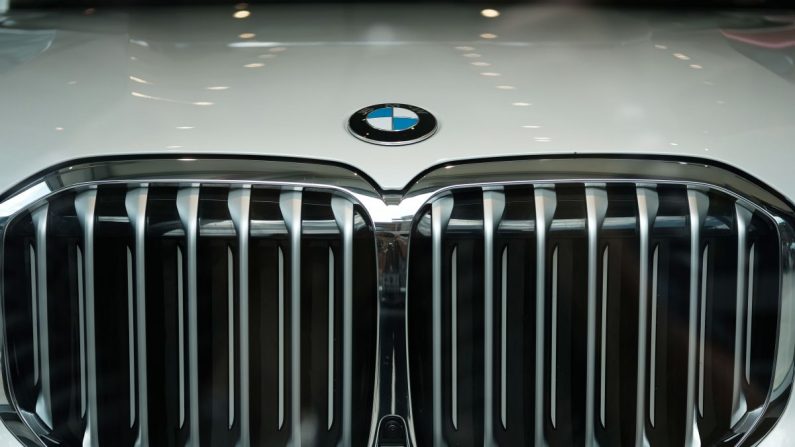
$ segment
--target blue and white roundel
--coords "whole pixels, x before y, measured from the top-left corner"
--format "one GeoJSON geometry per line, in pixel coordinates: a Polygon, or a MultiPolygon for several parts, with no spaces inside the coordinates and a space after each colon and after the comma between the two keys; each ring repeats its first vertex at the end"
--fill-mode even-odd
{"type": "Polygon", "coordinates": [[[404,131],[413,127],[419,122],[419,118],[417,114],[409,109],[398,107],[381,107],[370,112],[366,118],[367,123],[373,128],[384,131],[397,132],[404,131]]]}

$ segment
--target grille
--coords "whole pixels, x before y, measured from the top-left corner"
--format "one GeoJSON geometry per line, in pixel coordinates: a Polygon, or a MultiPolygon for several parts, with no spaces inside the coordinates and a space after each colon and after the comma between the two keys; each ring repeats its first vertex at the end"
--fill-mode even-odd
{"type": "Polygon", "coordinates": [[[782,245],[776,221],[760,208],[721,189],[682,183],[538,183],[453,188],[423,206],[411,229],[408,280],[407,319],[412,408],[418,445],[735,445],[760,418],[773,394],[781,298],[782,245]]]}
{"type": "Polygon", "coordinates": [[[0,198],[2,377],[0,419],[26,446],[254,446],[635,445],[753,445],[770,432],[788,407],[795,370],[795,210],[784,198],[738,171],[694,160],[577,157],[456,162],[425,173],[401,191],[382,191],[362,173],[341,166],[311,161],[221,157],[84,160],[48,170],[0,198]]]}
{"type": "Polygon", "coordinates": [[[374,239],[373,225],[349,196],[331,190],[244,184],[181,184],[154,182],[77,187],[61,191],[13,218],[6,228],[3,250],[4,309],[8,389],[23,420],[46,445],[302,445],[364,445],[370,435],[377,315],[374,239]]]}

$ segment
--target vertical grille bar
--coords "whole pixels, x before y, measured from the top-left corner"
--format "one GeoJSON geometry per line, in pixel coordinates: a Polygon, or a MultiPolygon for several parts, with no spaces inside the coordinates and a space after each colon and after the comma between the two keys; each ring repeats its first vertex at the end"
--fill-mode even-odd
{"type": "Polygon", "coordinates": [[[147,362],[146,306],[145,247],[146,223],[146,208],[149,189],[145,186],[128,191],[125,201],[126,210],[134,232],[134,267],[136,338],[137,372],[138,390],[137,398],[138,406],[138,431],[135,443],[135,447],[143,447],[149,445],[148,395],[147,362]]]}
{"type": "Polygon", "coordinates": [[[336,221],[342,235],[343,275],[343,350],[342,413],[342,434],[340,442],[341,446],[348,446],[352,444],[353,384],[352,374],[353,366],[353,237],[353,221],[354,217],[353,203],[346,199],[339,197],[332,197],[331,206],[336,221]]]}
{"type": "Polygon", "coordinates": [[[39,365],[37,378],[39,386],[36,404],[36,413],[43,423],[49,428],[53,428],[52,413],[52,401],[50,363],[50,355],[48,305],[47,240],[47,224],[49,205],[44,204],[32,213],[33,222],[35,230],[35,241],[36,245],[35,256],[35,287],[36,293],[33,299],[37,301],[34,310],[34,324],[34,330],[38,335],[38,344],[37,348],[38,354],[34,360],[39,365]]]}
{"type": "Polygon", "coordinates": [[[494,442],[493,434],[494,398],[493,388],[494,378],[494,285],[495,233],[503,214],[505,206],[505,194],[501,190],[483,190],[484,221],[484,395],[484,446],[492,446],[494,442]]]}
{"type": "MultiPolygon", "coordinates": [[[[544,411],[544,362],[545,308],[544,304],[546,300],[546,258],[548,233],[551,225],[557,204],[556,194],[554,185],[539,184],[534,187],[534,194],[536,217],[536,316],[535,364],[536,368],[535,375],[535,399],[534,406],[535,414],[534,429],[535,445],[540,446],[545,444],[543,417],[544,411]]],[[[554,370],[549,373],[554,374],[554,370]]]]}
{"type": "MultiPolygon", "coordinates": [[[[238,239],[238,276],[237,281],[239,322],[238,320],[239,366],[239,377],[238,384],[240,388],[239,413],[240,431],[239,447],[247,447],[251,446],[250,409],[249,397],[250,393],[250,360],[249,337],[249,252],[251,185],[244,185],[243,187],[230,190],[228,198],[228,206],[238,239]]],[[[234,356],[234,349],[230,349],[230,356],[234,356]]],[[[235,386],[230,386],[232,394],[235,386]]],[[[233,404],[230,413],[234,411],[233,404]]],[[[235,375],[230,374],[230,379],[235,375]]]]}
{"type": "MultiPolygon", "coordinates": [[[[649,266],[651,246],[650,235],[657,213],[659,205],[659,200],[655,185],[636,185],[636,193],[639,213],[638,218],[638,224],[640,240],[639,290],[638,321],[638,345],[636,403],[635,440],[635,446],[648,445],[645,427],[645,405],[644,398],[645,394],[647,346],[647,335],[649,291],[649,266]]],[[[649,388],[650,399],[653,399],[654,388],[649,388]]],[[[656,279],[656,250],[655,252],[655,275],[656,279]]],[[[656,306],[654,306],[652,314],[656,315],[656,306]]],[[[652,336],[652,349],[656,342],[652,336]]],[[[652,295],[656,294],[656,289],[652,288],[652,295]]],[[[655,373],[651,367],[651,374],[655,373]]]]}
{"type": "Polygon", "coordinates": [[[94,274],[94,236],[96,201],[97,193],[96,189],[90,189],[78,194],[75,200],[75,209],[83,234],[83,292],[85,308],[81,310],[85,319],[86,364],[81,366],[86,372],[86,425],[82,441],[82,447],[97,447],[99,442],[98,427],[98,409],[96,333],[94,274]]]}
{"type": "MultiPolygon", "coordinates": [[[[604,184],[586,184],[585,194],[586,198],[588,245],[587,324],[587,352],[586,405],[585,438],[586,447],[596,444],[594,429],[596,362],[596,332],[598,256],[598,235],[605,217],[607,209],[607,192],[604,184]]],[[[605,356],[604,351],[600,355],[605,356]]],[[[600,399],[606,399],[602,395],[600,399]]]]}
{"type": "Polygon", "coordinates": [[[432,421],[434,445],[443,445],[442,408],[442,367],[441,363],[442,357],[442,336],[441,332],[442,320],[442,272],[443,254],[442,235],[449,221],[453,209],[454,201],[452,197],[445,197],[433,202],[431,209],[432,237],[432,267],[433,271],[432,298],[433,343],[432,378],[433,393],[432,404],[432,421]]]}
{"type": "Polygon", "coordinates": [[[187,338],[188,350],[188,416],[189,430],[188,445],[199,445],[200,441],[199,423],[198,342],[198,302],[197,279],[197,249],[198,227],[199,185],[180,189],[177,195],[177,207],[179,216],[186,235],[187,255],[187,285],[188,317],[188,334],[187,338]]]}
{"type": "Polygon", "coordinates": [[[291,442],[293,446],[298,447],[302,446],[301,437],[301,357],[300,353],[301,343],[301,277],[300,273],[301,263],[302,204],[302,193],[300,189],[291,191],[283,191],[280,196],[280,207],[287,226],[290,239],[291,259],[290,269],[291,303],[291,362],[292,374],[290,395],[291,401],[291,421],[292,425],[291,442]]]}
{"type": "Polygon", "coordinates": [[[700,291],[700,283],[699,279],[701,252],[701,232],[709,205],[709,198],[704,191],[689,186],[687,192],[689,209],[690,225],[690,264],[688,346],[686,406],[685,423],[685,445],[701,445],[697,422],[696,409],[696,373],[697,353],[698,315],[700,291]]]}
{"type": "Polygon", "coordinates": [[[734,362],[732,389],[732,408],[730,425],[734,426],[747,411],[747,403],[745,394],[741,383],[743,372],[744,351],[751,350],[748,345],[743,345],[744,340],[743,333],[750,333],[750,327],[744,327],[745,319],[746,300],[751,297],[749,284],[753,284],[753,279],[750,274],[751,270],[748,260],[748,250],[747,246],[749,227],[753,212],[739,202],[735,202],[735,210],[737,229],[737,271],[736,275],[737,281],[735,319],[734,362]]]}

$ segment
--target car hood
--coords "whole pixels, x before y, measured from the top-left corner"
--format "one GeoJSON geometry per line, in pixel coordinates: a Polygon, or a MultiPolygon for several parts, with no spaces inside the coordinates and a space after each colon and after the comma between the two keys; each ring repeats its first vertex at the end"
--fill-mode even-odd
{"type": "Polygon", "coordinates": [[[474,5],[251,5],[248,18],[234,18],[235,7],[71,10],[67,11],[21,10],[7,14],[0,29],[0,191],[49,166],[82,157],[155,154],[236,154],[314,158],[344,163],[365,172],[384,189],[400,189],[423,171],[446,161],[497,156],[579,154],[638,154],[679,155],[717,160],[750,172],[791,197],[795,196],[793,177],[795,131],[795,15],[740,11],[670,12],[519,5],[501,8],[498,17],[488,18],[474,5]],[[379,147],[355,139],[344,129],[351,113],[366,105],[395,101],[420,106],[436,114],[441,130],[427,141],[403,147],[379,147]]]}

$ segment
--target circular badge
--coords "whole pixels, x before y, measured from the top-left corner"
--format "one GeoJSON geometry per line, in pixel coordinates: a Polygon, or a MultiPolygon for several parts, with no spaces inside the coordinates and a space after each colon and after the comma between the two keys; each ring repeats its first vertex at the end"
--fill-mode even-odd
{"type": "Polygon", "coordinates": [[[382,145],[406,145],[422,141],[433,135],[437,129],[437,122],[434,116],[426,110],[412,105],[388,103],[366,107],[354,113],[348,121],[348,129],[355,137],[370,143],[382,145]]]}

